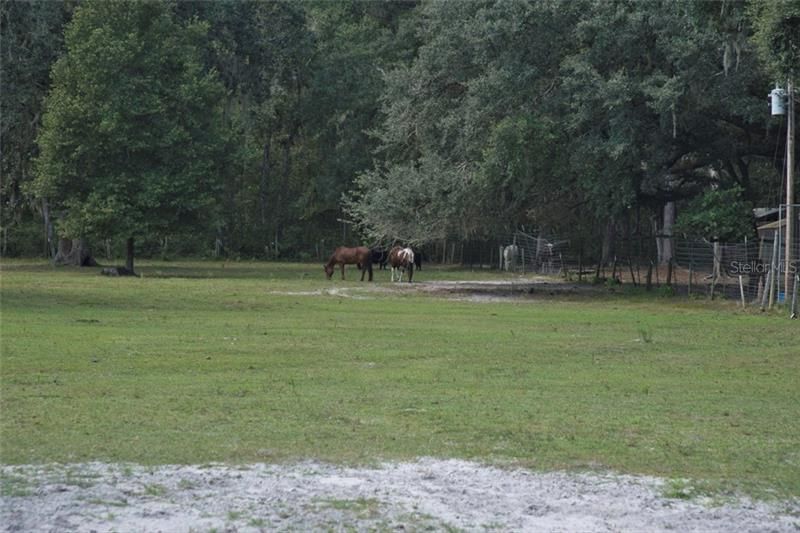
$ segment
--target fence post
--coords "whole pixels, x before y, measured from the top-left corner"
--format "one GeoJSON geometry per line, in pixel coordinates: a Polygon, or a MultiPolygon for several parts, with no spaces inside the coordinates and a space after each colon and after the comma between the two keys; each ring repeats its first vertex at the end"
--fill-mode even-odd
{"type": "Polygon", "coordinates": [[[796,274],[794,278],[793,288],[793,292],[790,319],[797,319],[797,304],[798,288],[798,284],[800,280],[800,274],[796,274]]]}
{"type": "Polygon", "coordinates": [[[712,278],[710,290],[710,299],[713,300],[714,298],[715,290],[718,278],[720,277],[720,263],[721,259],[720,254],[720,244],[718,241],[714,241],[712,249],[712,278]]]}
{"type": "MultiPolygon", "coordinates": [[[[779,222],[777,230],[777,243],[775,257],[775,263],[773,268],[778,268],[782,261],[781,252],[784,244],[783,241],[783,237],[781,229],[782,226],[781,221],[783,221],[783,206],[779,206],[779,222]]],[[[774,291],[771,295],[770,300],[770,308],[772,308],[776,298],[779,299],[779,297],[781,286],[781,281],[780,270],[773,275],[773,283],[775,286],[774,291]]]]}
{"type": "Polygon", "coordinates": [[[776,235],[773,239],[773,246],[769,274],[769,287],[768,308],[771,310],[774,304],[776,286],[775,288],[776,276],[775,270],[777,265],[780,239],[780,224],[779,226],[776,235]]]}
{"type": "Polygon", "coordinates": [[[763,312],[766,308],[769,296],[770,291],[769,289],[772,285],[772,269],[770,268],[764,278],[764,285],[761,303],[761,311],[763,312]]]}
{"type": "Polygon", "coordinates": [[[740,292],[742,307],[745,308],[746,306],[745,296],[743,284],[743,279],[742,275],[738,276],[740,292]]]}

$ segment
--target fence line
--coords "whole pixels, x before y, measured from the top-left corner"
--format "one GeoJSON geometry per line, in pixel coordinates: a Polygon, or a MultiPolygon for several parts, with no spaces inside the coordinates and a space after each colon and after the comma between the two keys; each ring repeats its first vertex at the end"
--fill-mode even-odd
{"type": "MultiPolygon", "coordinates": [[[[800,300],[797,293],[800,278],[800,232],[794,232],[791,256],[786,262],[785,229],[785,206],[779,211],[777,220],[759,226],[758,238],[731,243],[727,243],[670,236],[655,236],[617,239],[615,251],[604,264],[586,257],[569,242],[556,236],[519,231],[491,239],[451,243],[450,259],[459,261],[464,266],[501,269],[520,274],[560,275],[573,279],[589,279],[610,284],[627,283],[648,288],[668,286],[675,294],[733,299],[745,306],[758,306],[765,309],[779,305],[788,307],[792,316],[796,316],[800,300]],[[672,251],[671,257],[656,258],[666,243],[672,251]],[[662,240],[661,246],[655,246],[656,237],[662,240]]],[[[447,249],[445,245],[443,259],[447,259],[447,249]]]]}

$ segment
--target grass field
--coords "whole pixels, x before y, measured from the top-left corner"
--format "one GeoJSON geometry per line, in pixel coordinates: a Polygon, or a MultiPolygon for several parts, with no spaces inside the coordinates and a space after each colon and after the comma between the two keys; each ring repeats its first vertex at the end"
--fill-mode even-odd
{"type": "MultiPolygon", "coordinates": [[[[550,298],[480,303],[397,289],[389,284],[389,273],[376,273],[375,291],[338,293],[325,288],[364,289],[350,269],[348,282],[325,280],[321,266],[265,263],[140,263],[141,278],[107,278],[96,270],[54,269],[42,262],[4,261],[2,267],[0,460],[7,464],[38,462],[130,461],[144,464],[279,461],[312,458],[353,464],[425,456],[466,458],[541,469],[604,470],[703,480],[712,491],[735,489],[758,495],[800,496],[800,326],[781,317],[739,311],[732,305],[636,295],[550,298]]],[[[427,268],[414,277],[418,280],[503,278],[503,274],[427,268]]]]}

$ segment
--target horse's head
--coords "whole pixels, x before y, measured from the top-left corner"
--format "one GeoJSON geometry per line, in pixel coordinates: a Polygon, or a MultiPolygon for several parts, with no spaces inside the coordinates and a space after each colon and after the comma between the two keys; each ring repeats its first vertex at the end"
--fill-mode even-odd
{"type": "Polygon", "coordinates": [[[334,266],[330,264],[322,265],[325,272],[326,276],[327,279],[331,279],[332,276],[334,271],[334,266]]]}

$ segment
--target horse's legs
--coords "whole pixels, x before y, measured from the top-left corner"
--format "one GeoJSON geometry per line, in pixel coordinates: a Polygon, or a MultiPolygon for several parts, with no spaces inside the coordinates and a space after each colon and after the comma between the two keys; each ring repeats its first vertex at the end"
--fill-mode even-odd
{"type": "Polygon", "coordinates": [[[414,269],[414,265],[412,262],[408,267],[408,282],[411,283],[412,281],[413,273],[414,269]]]}
{"type": "Polygon", "coordinates": [[[345,265],[343,262],[341,265],[341,272],[342,280],[345,280],[345,265]]]}

